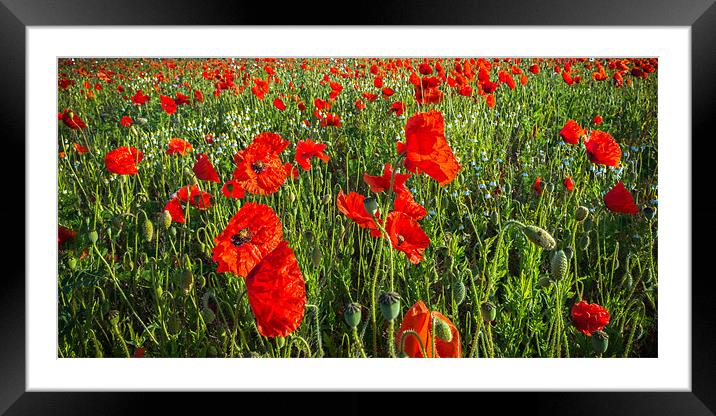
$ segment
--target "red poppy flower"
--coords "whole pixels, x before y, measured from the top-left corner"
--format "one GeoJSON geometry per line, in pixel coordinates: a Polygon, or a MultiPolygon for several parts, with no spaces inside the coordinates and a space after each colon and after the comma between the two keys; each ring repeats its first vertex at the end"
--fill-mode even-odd
{"type": "Polygon", "coordinates": [[[160,95],[161,102],[161,106],[166,113],[170,115],[175,113],[177,108],[177,104],[176,103],[172,98],[162,95],[160,95]]]}
{"type": "Polygon", "coordinates": [[[202,92],[199,90],[195,90],[194,94],[196,102],[202,103],[204,100],[202,92]]]}
{"type": "Polygon", "coordinates": [[[196,207],[201,209],[205,209],[211,207],[211,201],[212,195],[209,193],[201,191],[197,185],[188,185],[182,187],[177,191],[176,196],[183,202],[188,202],[192,205],[196,207]]]}
{"type": "Polygon", "coordinates": [[[331,126],[340,127],[343,125],[339,116],[333,113],[329,113],[324,117],[321,120],[319,124],[322,127],[326,127],[331,126]]]}
{"type": "Polygon", "coordinates": [[[611,135],[605,132],[593,130],[590,135],[586,137],[584,142],[586,149],[587,156],[592,163],[610,166],[616,166],[619,164],[621,156],[621,148],[611,135]]]}
{"type": "Polygon", "coordinates": [[[421,350],[421,343],[424,349],[426,357],[430,358],[434,357],[441,358],[461,358],[461,345],[459,332],[455,326],[447,317],[436,311],[430,311],[422,301],[417,301],[405,314],[399,330],[396,335],[396,343],[399,347],[405,331],[410,330],[417,332],[420,342],[412,335],[406,335],[403,350],[409,357],[416,358],[423,358],[423,354],[421,350]],[[451,340],[447,342],[434,334],[433,323],[433,319],[438,319],[447,324],[451,332],[451,340]],[[433,337],[435,341],[435,347],[433,351],[433,337]]]}
{"type": "Polygon", "coordinates": [[[89,150],[88,148],[77,143],[74,143],[73,145],[76,151],[80,154],[84,154],[88,152],[89,150]]]}
{"type": "Polygon", "coordinates": [[[145,353],[145,349],[140,347],[138,348],[136,348],[134,354],[133,353],[133,358],[144,358],[145,353]]]}
{"type": "Polygon", "coordinates": [[[311,168],[310,157],[317,157],[324,162],[328,162],[329,158],[323,151],[326,149],[327,145],[313,142],[310,138],[306,140],[297,142],[295,160],[304,170],[310,170],[311,168]]]}
{"type": "Polygon", "coordinates": [[[300,324],[304,315],[306,300],[305,282],[293,250],[289,247],[287,242],[283,241],[255,267],[249,272],[246,282],[248,300],[255,317],[258,330],[261,335],[266,337],[287,336],[296,330],[300,324]]]}
{"type": "Polygon", "coordinates": [[[245,198],[245,193],[243,189],[234,179],[228,181],[223,185],[222,190],[223,195],[229,198],[235,198],[233,199],[241,198],[245,198]]]}
{"type": "Polygon", "coordinates": [[[274,108],[275,106],[278,110],[283,111],[286,109],[286,105],[284,103],[280,98],[276,98],[273,102],[274,108]]]}
{"type": "Polygon", "coordinates": [[[123,116],[120,121],[120,125],[124,127],[129,127],[132,125],[133,121],[131,117],[127,116],[123,116]]]}
{"type": "Polygon", "coordinates": [[[612,190],[611,190],[604,195],[604,201],[608,209],[613,212],[628,214],[638,214],[640,210],[638,206],[634,203],[634,200],[631,194],[620,180],[612,190]]]}
{"type": "Polygon", "coordinates": [[[266,205],[249,202],[242,206],[240,210],[230,219],[226,227],[214,240],[215,246],[212,251],[212,259],[218,263],[217,272],[230,272],[240,276],[246,277],[249,273],[263,258],[274,250],[283,239],[282,227],[279,219],[272,209],[266,205]]]}
{"type": "Polygon", "coordinates": [[[565,178],[563,182],[564,187],[569,191],[573,191],[574,187],[574,182],[570,175],[569,176],[565,178]]]}
{"type": "Polygon", "coordinates": [[[141,105],[145,104],[151,98],[147,95],[143,95],[143,94],[142,90],[138,90],[134,96],[132,97],[132,101],[134,104],[141,105]]]}
{"type": "Polygon", "coordinates": [[[340,212],[355,222],[361,227],[373,230],[378,228],[373,218],[366,210],[364,204],[365,197],[355,192],[351,192],[347,195],[341,190],[340,190],[337,197],[337,206],[340,212]]]}
{"type": "Polygon", "coordinates": [[[573,144],[578,144],[580,139],[585,133],[584,129],[575,121],[570,118],[565,124],[561,130],[559,134],[566,143],[573,144]]]}
{"type": "Polygon", "coordinates": [[[538,74],[539,72],[539,66],[536,64],[534,64],[529,67],[529,71],[533,74],[538,74]]]}
{"type": "Polygon", "coordinates": [[[541,178],[540,176],[537,176],[535,181],[533,184],[533,188],[535,192],[536,192],[538,196],[541,196],[543,188],[541,178]]]}
{"type": "Polygon", "coordinates": [[[425,113],[417,113],[408,119],[405,129],[406,141],[401,151],[406,154],[406,168],[415,173],[419,170],[424,172],[444,186],[453,180],[459,171],[460,167],[445,138],[445,125],[443,117],[439,111],[432,110],[425,113]]]}
{"type": "Polygon", "coordinates": [[[490,94],[485,97],[488,107],[493,108],[494,108],[496,103],[495,99],[494,94],[490,94]]]}
{"type": "Polygon", "coordinates": [[[164,206],[163,211],[168,211],[170,215],[173,222],[181,223],[185,222],[184,210],[178,197],[174,196],[176,197],[171,198],[169,202],[164,206]]]}
{"type": "Polygon", "coordinates": [[[181,156],[185,156],[187,152],[193,150],[192,145],[188,142],[184,140],[177,138],[172,138],[169,143],[166,152],[167,155],[171,155],[177,153],[179,153],[181,156]]]}
{"type": "Polygon", "coordinates": [[[396,249],[405,253],[411,263],[416,264],[423,260],[422,254],[428,246],[430,241],[427,235],[422,229],[416,220],[409,215],[402,212],[394,211],[388,215],[385,227],[390,239],[392,246],[396,249]]]}
{"type": "MultiPolygon", "coordinates": [[[[390,188],[391,178],[393,174],[393,170],[391,164],[385,164],[382,176],[372,176],[367,173],[364,174],[364,180],[371,190],[373,192],[377,193],[382,192],[390,188]]],[[[402,174],[396,173],[393,182],[393,190],[396,194],[407,193],[409,192],[405,184],[406,180],[412,175],[408,174],[402,174]]]]}
{"type": "Polygon", "coordinates": [[[65,109],[62,115],[62,120],[65,125],[71,129],[75,130],[80,129],[84,129],[87,127],[84,121],[71,110],[65,109]]]}
{"type": "Polygon", "coordinates": [[[390,110],[391,112],[395,113],[396,116],[402,116],[406,108],[405,104],[402,102],[396,102],[391,105],[390,110]]]}
{"type": "Polygon", "coordinates": [[[214,167],[210,161],[206,152],[201,154],[197,155],[197,160],[193,167],[193,170],[196,175],[198,179],[213,182],[219,183],[220,181],[217,173],[214,167]]]}
{"type": "Polygon", "coordinates": [[[286,162],[284,166],[287,174],[287,176],[289,176],[293,179],[294,179],[298,178],[299,174],[299,172],[297,168],[292,164],[290,162],[286,162]]]}
{"type": "Polygon", "coordinates": [[[404,192],[399,194],[394,203],[394,211],[401,212],[406,214],[417,221],[421,220],[427,216],[427,210],[423,206],[416,202],[410,192],[404,192]]]}
{"type": "Polygon", "coordinates": [[[362,100],[358,99],[355,104],[355,106],[357,111],[360,111],[366,108],[366,106],[363,102],[362,100]]]}
{"type": "Polygon", "coordinates": [[[123,146],[111,151],[106,155],[104,160],[106,169],[111,173],[129,175],[138,174],[137,165],[143,158],[143,152],[139,151],[137,148],[129,146],[123,146]]]}
{"type": "Polygon", "coordinates": [[[593,332],[603,330],[604,326],[608,324],[610,319],[610,314],[605,308],[595,303],[594,304],[590,304],[583,300],[574,304],[571,310],[571,317],[574,324],[577,329],[586,335],[591,336],[593,332]]]}
{"type": "Polygon", "coordinates": [[[58,247],[62,245],[65,241],[67,241],[76,237],[76,232],[75,232],[68,228],[63,226],[58,226],[58,247]]]}
{"type": "Polygon", "coordinates": [[[254,139],[251,145],[237,153],[234,158],[237,165],[234,174],[235,181],[245,190],[251,193],[263,195],[271,194],[277,191],[287,178],[287,174],[284,164],[278,155],[290,144],[278,134],[270,133],[262,133],[254,139]]]}
{"type": "Polygon", "coordinates": [[[393,95],[394,95],[395,91],[392,88],[386,87],[381,90],[381,91],[384,98],[387,98],[393,95]]]}
{"type": "Polygon", "coordinates": [[[175,101],[176,106],[187,104],[189,103],[189,97],[185,95],[178,92],[177,91],[176,97],[174,101],[175,101]]]}
{"type": "Polygon", "coordinates": [[[260,100],[264,99],[269,90],[269,86],[267,82],[259,78],[254,78],[254,87],[251,88],[252,93],[260,100]]]}
{"type": "Polygon", "coordinates": [[[379,95],[375,94],[364,92],[363,94],[362,92],[362,97],[366,99],[371,102],[376,100],[379,97],[377,96],[379,95]]]}
{"type": "Polygon", "coordinates": [[[593,119],[593,123],[596,125],[600,125],[603,121],[603,119],[600,115],[596,115],[593,119]]]}

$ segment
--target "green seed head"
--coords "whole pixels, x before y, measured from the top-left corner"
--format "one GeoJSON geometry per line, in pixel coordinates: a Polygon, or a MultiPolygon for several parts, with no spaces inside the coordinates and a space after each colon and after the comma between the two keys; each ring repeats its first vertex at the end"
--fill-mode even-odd
{"type": "Polygon", "coordinates": [[[400,296],[395,292],[383,292],[379,297],[379,304],[381,312],[383,316],[387,321],[391,321],[395,319],[398,315],[400,310],[400,296]]]}
{"type": "Polygon", "coordinates": [[[563,250],[557,250],[553,255],[551,261],[551,270],[552,276],[555,281],[559,281],[567,275],[569,262],[565,253],[563,250]]]}
{"type": "Polygon", "coordinates": [[[438,318],[433,318],[433,326],[436,337],[446,342],[450,342],[452,339],[452,332],[450,328],[446,322],[438,318]]]}
{"type": "Polygon", "coordinates": [[[564,249],[564,252],[567,257],[567,259],[571,261],[571,258],[572,260],[574,254],[574,250],[572,246],[569,246],[564,249]]]}
{"type": "Polygon", "coordinates": [[[534,226],[528,225],[521,228],[525,235],[531,242],[540,247],[547,250],[552,250],[556,245],[554,238],[545,230],[541,228],[534,226]]]}
{"type": "Polygon", "coordinates": [[[361,319],[361,306],[357,303],[350,303],[345,307],[344,314],[344,319],[346,323],[349,327],[354,328],[358,325],[361,319]]]}
{"type": "Polygon", "coordinates": [[[605,332],[601,331],[596,331],[592,333],[592,346],[595,353],[599,354],[603,354],[607,350],[609,337],[605,332]]]}
{"type": "Polygon", "coordinates": [[[496,316],[497,309],[493,302],[487,301],[481,305],[481,315],[483,320],[487,322],[491,322],[495,320],[496,316]]]}
{"type": "Polygon", "coordinates": [[[582,222],[583,221],[588,217],[589,211],[587,207],[582,206],[578,206],[575,211],[575,218],[578,222],[582,222]]]}
{"type": "Polygon", "coordinates": [[[371,196],[364,199],[364,206],[367,212],[372,215],[375,215],[378,209],[378,204],[377,199],[371,196]]]}

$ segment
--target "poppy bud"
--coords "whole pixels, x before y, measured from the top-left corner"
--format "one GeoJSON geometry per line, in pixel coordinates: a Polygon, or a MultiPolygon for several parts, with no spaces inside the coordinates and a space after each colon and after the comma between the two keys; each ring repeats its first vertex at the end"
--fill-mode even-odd
{"type": "Polygon", "coordinates": [[[148,123],[148,119],[140,117],[136,119],[136,122],[141,125],[144,125],[148,123]]]}
{"type": "Polygon", "coordinates": [[[588,217],[589,211],[587,207],[582,206],[578,206],[575,211],[575,218],[578,222],[582,222],[583,221],[588,217]]]}
{"type": "Polygon", "coordinates": [[[152,240],[154,231],[152,222],[145,216],[144,227],[145,241],[147,242],[151,242],[152,240]]]}
{"type": "Polygon", "coordinates": [[[296,196],[294,192],[292,191],[290,192],[289,193],[289,200],[291,203],[295,202],[296,198],[296,196]]]}
{"type": "Polygon", "coordinates": [[[330,203],[332,199],[330,194],[326,194],[323,198],[322,202],[327,205],[330,204],[330,203]]]}
{"type": "Polygon", "coordinates": [[[453,299],[457,305],[460,305],[464,300],[466,296],[466,288],[464,282],[460,279],[456,279],[452,285],[452,295],[453,299]]]}
{"type": "Polygon", "coordinates": [[[199,275],[196,279],[196,282],[199,288],[203,288],[204,287],[206,283],[206,279],[203,275],[199,275]]]}
{"type": "Polygon", "coordinates": [[[194,278],[191,269],[187,269],[182,273],[181,280],[181,285],[182,289],[186,294],[190,291],[192,286],[194,282],[194,278]]]}
{"type": "Polygon", "coordinates": [[[176,232],[176,228],[170,228],[169,230],[170,234],[172,237],[176,236],[177,230],[176,232]]]}
{"type": "Polygon", "coordinates": [[[163,288],[160,286],[158,286],[156,290],[157,297],[160,298],[162,297],[163,293],[163,288]]]}
{"type": "Polygon", "coordinates": [[[552,276],[555,281],[559,281],[567,275],[568,267],[568,260],[566,255],[563,250],[557,250],[553,255],[551,261],[551,270],[552,276]]]}
{"type": "Polygon", "coordinates": [[[204,308],[201,310],[201,314],[202,318],[206,324],[211,324],[215,319],[215,315],[213,311],[208,308],[204,308]]]}
{"type": "Polygon", "coordinates": [[[312,263],[315,268],[317,268],[320,266],[322,257],[322,253],[320,248],[318,244],[314,244],[313,250],[311,256],[312,263]]]}
{"type": "Polygon", "coordinates": [[[361,319],[361,306],[357,303],[350,303],[345,307],[344,314],[344,319],[346,323],[349,327],[354,328],[358,325],[361,319]]]}
{"type": "Polygon", "coordinates": [[[387,321],[391,321],[395,319],[398,315],[400,310],[400,296],[395,292],[383,292],[379,297],[379,304],[381,312],[383,316],[387,321]]]}
{"type": "Polygon", "coordinates": [[[549,182],[550,183],[545,183],[543,182],[545,191],[549,192],[553,192],[554,190],[555,185],[553,183],[549,182]]]}
{"type": "Polygon", "coordinates": [[[282,348],[285,344],[285,338],[280,336],[275,337],[277,344],[279,348],[282,348]]]}
{"type": "Polygon", "coordinates": [[[522,227],[522,231],[529,240],[533,243],[547,250],[552,250],[556,245],[554,238],[545,230],[541,228],[534,226],[527,225],[522,227]]]}
{"type": "Polygon", "coordinates": [[[497,308],[492,302],[488,301],[481,305],[481,316],[485,322],[491,322],[495,320],[496,316],[497,308]]]}
{"type": "Polygon", "coordinates": [[[71,270],[75,270],[77,265],[77,259],[73,257],[70,257],[68,260],[68,265],[71,270]]]}
{"type": "Polygon", "coordinates": [[[119,320],[119,311],[112,309],[114,310],[110,310],[108,314],[108,319],[113,325],[117,325],[117,324],[119,320]]]}
{"type": "Polygon", "coordinates": [[[375,216],[376,213],[378,209],[378,204],[377,200],[373,197],[372,196],[364,199],[364,206],[367,212],[372,215],[375,216]]]}
{"type": "Polygon", "coordinates": [[[90,232],[88,236],[89,239],[92,244],[95,244],[98,239],[98,233],[94,230],[90,232]]]}
{"type": "Polygon", "coordinates": [[[571,260],[574,254],[574,250],[572,246],[569,246],[564,249],[565,256],[566,255],[568,260],[571,260]]]}
{"type": "Polygon", "coordinates": [[[588,249],[590,243],[590,239],[588,234],[585,234],[580,238],[579,243],[579,248],[583,250],[587,250],[587,247],[588,249]]]}
{"type": "Polygon", "coordinates": [[[172,223],[172,219],[171,214],[168,210],[164,210],[162,214],[162,225],[163,225],[165,229],[169,229],[172,223]]]}
{"type": "Polygon", "coordinates": [[[656,213],[656,208],[647,206],[648,207],[644,207],[642,211],[644,215],[648,220],[652,220],[655,217],[656,213]]]}
{"type": "Polygon", "coordinates": [[[591,341],[594,352],[600,355],[607,351],[609,337],[605,332],[601,331],[596,331],[592,333],[591,341]]]}
{"type": "Polygon", "coordinates": [[[545,288],[552,284],[553,282],[551,278],[549,276],[545,275],[539,278],[537,283],[539,288],[545,288]]]}
{"type": "Polygon", "coordinates": [[[452,339],[452,332],[450,328],[446,322],[438,318],[434,318],[433,323],[434,333],[436,337],[446,342],[450,342],[452,339]]]}

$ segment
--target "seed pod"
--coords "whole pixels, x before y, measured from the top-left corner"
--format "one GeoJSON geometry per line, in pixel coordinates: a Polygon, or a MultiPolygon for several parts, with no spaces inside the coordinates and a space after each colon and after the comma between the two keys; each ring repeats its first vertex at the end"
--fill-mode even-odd
{"type": "Polygon", "coordinates": [[[555,281],[558,281],[564,278],[567,274],[569,262],[566,255],[563,250],[557,250],[553,255],[551,261],[551,270],[552,276],[555,281]]]}
{"type": "Polygon", "coordinates": [[[549,276],[545,275],[539,278],[537,283],[539,288],[545,288],[549,286],[554,282],[552,280],[549,276]]]}
{"type": "Polygon", "coordinates": [[[647,206],[648,207],[644,207],[642,211],[647,220],[651,220],[655,217],[657,209],[653,207],[647,206]]]}
{"type": "Polygon", "coordinates": [[[383,292],[379,297],[379,304],[381,312],[383,316],[387,321],[391,321],[395,319],[398,315],[400,310],[400,296],[395,292],[383,292]]]}
{"type": "Polygon", "coordinates": [[[590,243],[590,239],[588,234],[585,234],[580,238],[579,243],[579,248],[584,251],[588,248],[590,243]]]}
{"type": "Polygon", "coordinates": [[[116,325],[118,323],[119,319],[119,311],[112,309],[114,310],[110,310],[108,314],[108,320],[114,325],[116,325]]]}
{"type": "Polygon", "coordinates": [[[77,259],[74,257],[70,257],[67,261],[68,265],[71,270],[75,270],[77,265],[77,259]]]}
{"type": "Polygon", "coordinates": [[[462,279],[456,279],[453,283],[451,288],[452,290],[452,295],[453,299],[458,306],[465,300],[466,294],[466,287],[462,279]]]}
{"type": "Polygon", "coordinates": [[[548,250],[552,250],[556,245],[554,238],[545,230],[541,228],[534,226],[528,225],[522,227],[522,231],[529,240],[536,245],[544,249],[548,250]]]}
{"type": "Polygon", "coordinates": [[[88,238],[91,243],[94,244],[96,243],[98,239],[98,235],[97,231],[93,230],[88,234],[88,238]]]}
{"type": "Polygon", "coordinates": [[[369,214],[374,215],[375,215],[378,209],[378,204],[377,199],[371,196],[364,199],[364,205],[365,209],[369,214]]]}
{"type": "Polygon", "coordinates": [[[153,224],[145,215],[144,228],[145,242],[151,242],[152,240],[154,231],[153,224]]]}
{"type": "Polygon", "coordinates": [[[582,206],[578,206],[575,211],[575,218],[578,222],[582,222],[583,221],[588,217],[589,211],[587,207],[582,206]]]}
{"type": "Polygon", "coordinates": [[[312,265],[313,263],[314,268],[318,268],[321,264],[322,254],[321,250],[318,244],[314,244],[313,249],[311,255],[312,265]]]}
{"type": "Polygon", "coordinates": [[[603,354],[607,350],[609,337],[605,332],[601,331],[596,331],[592,333],[591,339],[592,343],[592,347],[595,353],[599,354],[603,354]]]}
{"type": "Polygon", "coordinates": [[[211,324],[215,319],[215,315],[213,311],[209,308],[202,308],[201,313],[202,318],[206,324],[211,324]]]}
{"type": "Polygon", "coordinates": [[[437,318],[433,318],[433,323],[434,333],[436,337],[446,342],[450,342],[452,339],[452,332],[450,328],[446,322],[441,319],[437,318]]]}
{"type": "Polygon", "coordinates": [[[481,313],[482,319],[486,322],[491,322],[495,320],[496,316],[497,308],[492,302],[488,301],[481,305],[481,313]]]}
{"type": "Polygon", "coordinates": [[[168,210],[164,210],[161,218],[164,229],[169,229],[172,223],[172,218],[170,213],[168,210]]]}
{"type": "Polygon", "coordinates": [[[346,323],[349,327],[354,328],[358,325],[361,319],[361,306],[357,303],[350,303],[345,307],[344,314],[344,319],[346,323]]]}
{"type": "Polygon", "coordinates": [[[566,255],[568,260],[571,261],[571,258],[572,260],[574,254],[574,250],[572,246],[569,246],[564,249],[565,256],[566,255]]]}

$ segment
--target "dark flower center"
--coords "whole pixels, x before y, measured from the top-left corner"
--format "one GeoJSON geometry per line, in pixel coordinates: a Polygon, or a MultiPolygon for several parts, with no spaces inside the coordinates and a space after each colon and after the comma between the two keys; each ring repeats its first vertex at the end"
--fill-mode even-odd
{"type": "Polygon", "coordinates": [[[265,169],[265,163],[262,161],[257,161],[253,163],[252,163],[251,167],[253,171],[257,174],[258,174],[262,173],[265,169]]]}
{"type": "Polygon", "coordinates": [[[234,246],[238,247],[247,242],[251,240],[251,235],[250,231],[246,228],[241,230],[236,234],[231,237],[231,241],[234,246]]]}

